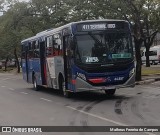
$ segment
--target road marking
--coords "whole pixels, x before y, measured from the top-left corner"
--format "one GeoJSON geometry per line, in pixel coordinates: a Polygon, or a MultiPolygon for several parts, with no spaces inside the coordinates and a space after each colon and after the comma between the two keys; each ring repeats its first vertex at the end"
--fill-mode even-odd
{"type": "Polygon", "coordinates": [[[48,99],[42,98],[39,99],[46,101],[51,102],[53,101],[48,99]]]}
{"type": "Polygon", "coordinates": [[[29,93],[21,92],[20,93],[27,95],[29,93]]]}
{"type": "MultiPolygon", "coordinates": [[[[81,113],[86,114],[93,117],[103,120],[108,122],[113,123],[120,126],[130,126],[125,124],[109,119],[108,119],[104,117],[99,116],[95,114],[89,113],[82,110],[79,110],[75,108],[70,106],[66,106],[67,108],[77,111],[81,113]]],[[[155,134],[148,132],[144,132],[145,134],[150,135],[155,135],[155,134]]]]}
{"type": "Polygon", "coordinates": [[[1,80],[4,81],[11,79],[9,78],[6,78],[4,79],[1,80]]]}
{"type": "Polygon", "coordinates": [[[135,96],[137,94],[131,94],[125,93],[121,93],[119,94],[115,94],[118,96],[135,96]]]}
{"type": "Polygon", "coordinates": [[[7,86],[0,86],[4,88],[5,87],[7,86]]]}
{"type": "Polygon", "coordinates": [[[9,90],[14,91],[16,89],[10,88],[9,89],[9,90]]]}

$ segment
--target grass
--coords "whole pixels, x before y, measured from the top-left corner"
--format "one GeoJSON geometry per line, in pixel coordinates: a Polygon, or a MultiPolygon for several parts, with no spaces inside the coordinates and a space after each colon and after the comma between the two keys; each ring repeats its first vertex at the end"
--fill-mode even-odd
{"type": "Polygon", "coordinates": [[[4,68],[0,69],[0,73],[8,73],[8,72],[11,73],[9,72],[13,72],[17,69],[16,68],[12,68],[8,67],[6,72],[5,71],[5,69],[4,68]]]}
{"type": "Polygon", "coordinates": [[[157,66],[151,67],[153,66],[149,67],[142,66],[142,75],[147,75],[156,74],[160,74],[160,66],[159,65],[157,66]]]}

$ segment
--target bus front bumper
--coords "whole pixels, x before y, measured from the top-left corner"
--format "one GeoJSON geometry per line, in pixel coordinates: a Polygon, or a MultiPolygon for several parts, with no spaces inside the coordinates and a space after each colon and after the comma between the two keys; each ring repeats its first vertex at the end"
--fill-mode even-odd
{"type": "Polygon", "coordinates": [[[123,84],[119,85],[115,85],[111,86],[113,85],[109,86],[96,86],[98,87],[94,86],[93,86],[88,83],[80,78],[77,78],[76,81],[76,92],[91,91],[98,90],[102,90],[117,89],[121,88],[134,87],[135,85],[135,73],[123,84]]]}

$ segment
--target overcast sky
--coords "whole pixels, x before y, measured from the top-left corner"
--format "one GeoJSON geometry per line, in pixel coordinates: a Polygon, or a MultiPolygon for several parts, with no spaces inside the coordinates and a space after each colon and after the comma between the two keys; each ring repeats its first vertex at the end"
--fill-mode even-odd
{"type": "MultiPolygon", "coordinates": [[[[19,0],[20,2],[24,1],[27,2],[31,0],[19,0]]],[[[0,16],[3,15],[2,11],[1,13],[0,11],[0,16]]]]}

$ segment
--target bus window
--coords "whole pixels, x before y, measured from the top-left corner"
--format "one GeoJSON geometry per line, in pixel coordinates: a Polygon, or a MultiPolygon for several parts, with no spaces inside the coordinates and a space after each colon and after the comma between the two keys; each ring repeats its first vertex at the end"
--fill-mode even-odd
{"type": "Polygon", "coordinates": [[[47,48],[50,47],[52,47],[52,36],[48,36],[50,37],[47,37],[47,48]]]}
{"type": "Polygon", "coordinates": [[[39,45],[38,41],[34,41],[33,43],[34,53],[34,58],[39,58],[40,52],[39,45]]]}
{"type": "Polygon", "coordinates": [[[31,43],[33,42],[29,43],[29,58],[33,58],[33,43],[31,43]]]}
{"type": "MultiPolygon", "coordinates": [[[[157,56],[157,50],[153,50],[155,51],[149,51],[149,56],[157,56]]],[[[146,52],[145,55],[146,57],[146,52]]]]}
{"type": "Polygon", "coordinates": [[[155,51],[149,51],[149,56],[156,56],[157,54],[157,50],[153,50],[155,51]]]}
{"type": "Polygon", "coordinates": [[[48,56],[52,56],[53,54],[53,43],[52,36],[48,36],[50,37],[47,37],[46,50],[46,55],[48,56]]]}
{"type": "Polygon", "coordinates": [[[60,34],[57,34],[53,35],[53,45],[54,51],[54,55],[62,55],[62,42],[60,34]]]}

